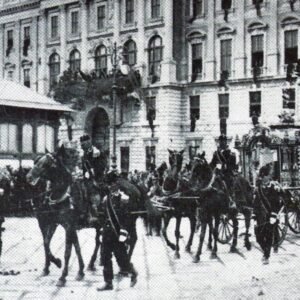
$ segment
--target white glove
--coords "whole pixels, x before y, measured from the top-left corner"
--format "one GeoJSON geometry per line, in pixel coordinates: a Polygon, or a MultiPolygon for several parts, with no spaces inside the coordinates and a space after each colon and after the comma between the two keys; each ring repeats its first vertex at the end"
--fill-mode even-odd
{"type": "Polygon", "coordinates": [[[269,219],[270,223],[270,224],[274,225],[276,223],[278,215],[274,213],[272,213],[270,217],[270,221],[269,219]]]}
{"type": "Polygon", "coordinates": [[[119,238],[119,242],[125,242],[127,240],[128,236],[128,232],[124,229],[120,229],[119,238]]]}
{"type": "Polygon", "coordinates": [[[125,193],[125,192],[119,190],[120,196],[121,194],[121,199],[124,201],[128,201],[129,200],[129,196],[126,194],[125,193]]]}
{"type": "Polygon", "coordinates": [[[222,165],[218,163],[216,166],[216,169],[221,170],[222,166],[222,165]]]}
{"type": "Polygon", "coordinates": [[[86,174],[83,176],[87,179],[91,178],[90,177],[90,175],[88,171],[84,173],[86,174]]]}

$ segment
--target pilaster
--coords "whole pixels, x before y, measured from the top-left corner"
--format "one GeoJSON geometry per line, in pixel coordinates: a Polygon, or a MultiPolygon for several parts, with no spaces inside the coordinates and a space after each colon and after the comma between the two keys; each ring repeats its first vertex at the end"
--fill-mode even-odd
{"type": "Polygon", "coordinates": [[[212,1],[208,1],[208,19],[207,24],[209,24],[208,28],[207,45],[207,51],[206,70],[206,80],[214,80],[216,76],[215,75],[216,68],[215,47],[215,0],[210,0],[212,1]]]}
{"type": "Polygon", "coordinates": [[[81,0],[81,8],[82,6],[81,15],[82,19],[81,20],[81,25],[82,23],[81,30],[81,68],[84,72],[88,71],[88,62],[87,60],[88,54],[88,12],[89,2],[85,0],[81,0]]]}
{"type": "Polygon", "coordinates": [[[68,59],[66,51],[67,41],[67,33],[66,14],[66,6],[61,4],[60,9],[60,54],[60,70],[62,74],[68,67],[67,63],[68,59]]]}
{"type": "Polygon", "coordinates": [[[38,89],[40,93],[45,94],[47,90],[47,65],[48,67],[47,60],[46,44],[47,42],[47,11],[45,10],[41,10],[39,15],[40,15],[39,23],[40,23],[37,42],[38,54],[39,52],[38,61],[39,66],[38,79],[38,89]]]}
{"type": "Polygon", "coordinates": [[[4,24],[0,24],[0,67],[1,65],[0,74],[0,79],[3,79],[4,77],[4,24]]]}

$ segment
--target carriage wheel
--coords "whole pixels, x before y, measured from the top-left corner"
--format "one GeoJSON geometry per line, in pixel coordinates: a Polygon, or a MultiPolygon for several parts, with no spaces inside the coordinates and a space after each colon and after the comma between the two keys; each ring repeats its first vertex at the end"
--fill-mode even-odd
{"type": "Polygon", "coordinates": [[[284,207],[281,212],[279,216],[279,222],[275,228],[273,243],[273,246],[277,247],[282,244],[286,236],[288,227],[289,226],[288,217],[288,212],[286,207],[284,207]]]}
{"type": "Polygon", "coordinates": [[[300,232],[300,210],[298,206],[296,206],[292,208],[289,208],[288,213],[288,225],[291,230],[292,231],[297,234],[299,234],[300,232]]]}
{"type": "Polygon", "coordinates": [[[230,242],[232,238],[233,234],[233,224],[231,219],[229,219],[227,215],[222,215],[220,219],[220,221],[218,231],[218,242],[220,242],[222,244],[226,244],[230,242]]]}

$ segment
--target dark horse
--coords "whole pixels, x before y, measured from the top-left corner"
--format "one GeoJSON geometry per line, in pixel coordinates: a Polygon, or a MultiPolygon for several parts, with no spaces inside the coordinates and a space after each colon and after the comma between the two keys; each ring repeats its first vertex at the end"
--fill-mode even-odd
{"type": "MultiPolygon", "coordinates": [[[[83,215],[87,211],[88,201],[84,197],[83,189],[81,180],[73,180],[72,176],[70,172],[63,162],[66,154],[63,146],[54,154],[47,153],[38,159],[33,167],[26,176],[28,182],[32,185],[36,185],[41,179],[45,182],[49,181],[51,186],[47,201],[45,197],[45,186],[41,187],[40,197],[34,197],[33,200],[39,225],[43,235],[45,254],[45,266],[43,271],[43,275],[48,275],[51,261],[59,267],[62,265],[59,259],[54,257],[50,250],[50,245],[51,239],[59,223],[64,227],[66,235],[65,262],[64,268],[61,276],[57,284],[59,286],[64,286],[68,272],[68,266],[72,248],[74,244],[79,263],[79,271],[76,279],[81,280],[84,276],[84,263],[81,254],[80,247],[76,230],[85,227],[89,227],[83,215]],[[74,209],[70,206],[70,201],[74,203],[74,209]]],[[[100,219],[96,237],[96,247],[89,266],[92,267],[100,245],[99,239],[100,233],[100,219]]]]}
{"type": "MultiPolygon", "coordinates": [[[[244,235],[244,245],[248,251],[251,249],[251,244],[249,240],[249,231],[250,227],[253,208],[253,190],[248,180],[241,176],[241,175],[229,170],[226,171],[218,170],[217,171],[216,183],[218,183],[219,187],[223,189],[232,199],[236,205],[239,212],[243,214],[245,219],[245,223],[246,231],[244,235]]],[[[221,163],[216,151],[212,159],[210,165],[212,169],[216,168],[217,164],[221,163]]],[[[228,169],[236,167],[234,166],[227,166],[228,169]]]]}
{"type": "MultiPolygon", "coordinates": [[[[81,280],[84,276],[84,266],[77,234],[76,230],[81,228],[92,227],[87,223],[88,201],[90,200],[85,197],[86,195],[84,185],[81,179],[73,179],[70,172],[63,162],[66,154],[63,146],[54,154],[47,153],[37,160],[34,166],[27,175],[27,181],[34,185],[41,178],[46,181],[50,182],[50,193],[48,201],[41,201],[37,207],[37,216],[39,221],[39,225],[43,234],[46,258],[46,262],[44,270],[45,276],[49,271],[50,262],[58,263],[59,261],[51,254],[50,247],[50,242],[53,235],[58,224],[62,225],[65,230],[66,235],[65,264],[62,274],[57,284],[59,286],[64,286],[68,272],[68,266],[72,248],[74,244],[79,263],[79,271],[77,276],[77,280],[81,280]]],[[[130,197],[130,203],[137,199],[141,198],[139,192],[126,180],[119,178],[117,184],[121,190],[126,192],[130,197]]],[[[102,215],[100,210],[99,219],[99,223],[94,226],[96,230],[96,246],[89,264],[89,269],[93,270],[95,261],[100,245],[99,236],[100,238],[100,229],[103,223],[102,215]]],[[[133,215],[130,219],[130,223],[129,256],[131,256],[137,239],[135,224],[137,216],[133,215]]],[[[101,197],[110,193],[107,185],[104,181],[100,191],[101,197]]]]}
{"type": "MultiPolygon", "coordinates": [[[[189,191],[179,194],[182,196],[189,195],[193,195],[198,197],[197,203],[199,207],[199,214],[201,226],[200,240],[197,252],[194,258],[194,262],[199,262],[205,236],[207,226],[208,224],[214,237],[214,246],[212,249],[212,256],[213,258],[217,256],[217,243],[220,218],[222,214],[228,214],[229,218],[233,220],[233,240],[232,249],[235,249],[236,245],[238,225],[237,220],[237,212],[236,208],[230,206],[230,199],[216,181],[216,177],[215,170],[212,170],[205,158],[205,154],[204,152],[193,161],[190,182],[191,189],[189,191]]],[[[209,238],[209,248],[211,248],[211,235],[209,238]]]]}
{"type": "Polygon", "coordinates": [[[180,177],[179,172],[181,171],[183,159],[183,154],[184,150],[180,151],[179,152],[175,150],[173,151],[168,149],[169,153],[169,160],[170,168],[166,171],[167,173],[163,180],[162,189],[162,195],[166,200],[165,206],[171,208],[163,213],[163,217],[164,223],[162,231],[164,237],[168,246],[173,250],[175,250],[175,258],[180,258],[179,250],[180,228],[182,217],[188,217],[190,221],[190,234],[188,242],[186,246],[186,251],[190,253],[193,240],[196,227],[196,215],[197,205],[196,200],[186,199],[182,199],[175,197],[171,196],[179,192],[187,191],[189,188],[189,182],[184,179],[180,177]],[[176,240],[176,246],[168,239],[167,233],[167,229],[170,221],[173,216],[176,220],[175,234],[176,240]]]}

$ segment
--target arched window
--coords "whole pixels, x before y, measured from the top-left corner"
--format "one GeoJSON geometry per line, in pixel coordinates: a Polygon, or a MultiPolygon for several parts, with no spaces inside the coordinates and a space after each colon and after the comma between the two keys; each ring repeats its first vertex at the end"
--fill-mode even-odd
{"type": "Polygon", "coordinates": [[[163,54],[162,52],[163,48],[162,43],[162,38],[159,36],[155,36],[153,37],[152,37],[149,43],[149,75],[156,77],[157,77],[158,80],[160,76],[160,64],[163,58],[162,59],[163,54]]]}
{"type": "Polygon", "coordinates": [[[32,125],[28,124],[24,124],[22,130],[22,152],[25,153],[32,153],[33,151],[33,129],[32,125]]]}
{"type": "Polygon", "coordinates": [[[95,69],[97,77],[105,77],[107,73],[107,50],[105,46],[103,45],[102,45],[98,47],[97,48],[95,52],[95,69]]]}
{"type": "Polygon", "coordinates": [[[49,60],[50,82],[50,89],[55,86],[58,82],[58,78],[60,73],[60,57],[57,53],[54,53],[50,56],[49,60]]]}
{"type": "Polygon", "coordinates": [[[134,66],[136,63],[136,54],[137,50],[136,47],[136,43],[132,40],[128,40],[124,45],[123,50],[124,64],[126,64],[130,66],[134,66]]]}
{"type": "Polygon", "coordinates": [[[69,62],[70,64],[70,68],[72,72],[76,72],[76,71],[80,70],[81,66],[81,56],[79,51],[75,49],[70,53],[70,58],[69,62]]]}
{"type": "Polygon", "coordinates": [[[50,152],[53,152],[54,150],[55,137],[54,136],[54,128],[48,125],[42,125],[37,128],[37,152],[40,153],[45,153],[46,149],[50,152]]]}

